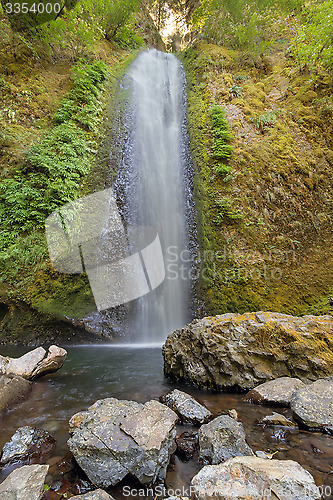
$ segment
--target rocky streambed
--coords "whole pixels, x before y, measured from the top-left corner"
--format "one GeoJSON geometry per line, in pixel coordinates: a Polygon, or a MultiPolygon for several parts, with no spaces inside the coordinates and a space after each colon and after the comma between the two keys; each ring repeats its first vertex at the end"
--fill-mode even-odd
{"type": "Polygon", "coordinates": [[[333,461],[332,412],[333,379],[326,375],[318,380],[288,376],[273,378],[243,393],[215,392],[186,385],[182,382],[163,378],[161,350],[90,346],[69,348],[67,359],[60,371],[34,381],[28,398],[13,409],[3,414],[0,446],[3,447],[0,491],[10,490],[14,484],[46,484],[47,491],[38,490],[36,498],[59,499],[74,497],[91,499],[137,497],[140,491],[146,498],[167,496],[176,490],[184,496],[190,486],[193,498],[264,498],[296,499],[332,498],[333,484],[331,471],[333,461]],[[15,443],[23,444],[23,456],[15,455],[15,443]],[[156,488],[154,492],[149,488],[153,482],[156,488]],[[17,475],[10,480],[12,471],[17,475]]]}

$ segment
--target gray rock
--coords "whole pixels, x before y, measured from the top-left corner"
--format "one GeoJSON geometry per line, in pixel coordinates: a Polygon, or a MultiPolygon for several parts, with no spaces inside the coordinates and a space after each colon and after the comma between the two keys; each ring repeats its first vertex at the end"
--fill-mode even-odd
{"type": "Polygon", "coordinates": [[[284,415],[274,412],[270,415],[268,415],[263,418],[259,423],[263,425],[270,426],[275,426],[292,427],[296,427],[298,426],[294,422],[284,416],[284,415]]]}
{"type": "Polygon", "coordinates": [[[99,487],[104,488],[116,484],[129,474],[137,478],[142,484],[153,483],[159,479],[164,480],[171,455],[176,449],[175,439],[176,435],[175,424],[178,416],[166,406],[156,401],[149,401],[143,405],[133,401],[123,401],[111,398],[98,401],[86,411],[78,413],[71,418],[69,425],[71,437],[68,441],[68,445],[80,467],[84,470],[91,481],[99,487]]]}
{"type": "Polygon", "coordinates": [[[24,461],[33,458],[35,459],[49,454],[54,449],[56,442],[54,438],[46,431],[39,429],[35,429],[29,426],[25,426],[18,429],[8,442],[3,447],[1,458],[1,464],[6,464],[10,462],[24,461]]]}
{"type": "Polygon", "coordinates": [[[44,483],[49,467],[48,465],[26,465],[14,470],[0,485],[0,496],[1,500],[40,500],[43,494],[43,489],[44,483]]]}
{"type": "Polygon", "coordinates": [[[79,500],[114,500],[113,497],[108,494],[103,490],[102,489],[98,489],[93,491],[82,495],[75,496],[74,498],[76,498],[79,500]]]}
{"type": "Polygon", "coordinates": [[[193,383],[197,386],[220,390],[231,388],[247,391],[267,381],[282,377],[292,377],[312,381],[333,374],[333,352],[330,346],[333,330],[332,316],[306,316],[301,318],[278,313],[266,312],[234,314],[232,313],[195,320],[185,327],[170,334],[163,347],[164,369],[166,375],[177,380],[183,380],[193,383]]]}
{"type": "Polygon", "coordinates": [[[283,406],[290,406],[290,402],[297,389],[306,385],[299,379],[287,377],[280,377],[280,378],[266,382],[256,387],[249,391],[245,398],[248,401],[259,404],[263,404],[283,406]]]}
{"type": "Polygon", "coordinates": [[[32,383],[18,376],[10,375],[4,375],[0,377],[0,413],[5,410],[9,408],[20,399],[24,398],[30,392],[32,387],[32,383]]]}
{"type": "Polygon", "coordinates": [[[219,465],[206,466],[192,479],[191,484],[194,499],[199,500],[271,500],[275,499],[284,500],[320,500],[321,496],[319,488],[315,484],[313,477],[299,463],[289,460],[267,460],[255,457],[235,457],[219,465]]]}
{"type": "Polygon", "coordinates": [[[66,350],[53,345],[48,348],[47,356],[45,358],[46,352],[43,347],[39,347],[25,354],[19,358],[13,358],[0,356],[0,372],[7,375],[14,374],[26,379],[31,380],[46,374],[54,372],[61,368],[66,358],[67,354],[66,350]]]}
{"type": "Polygon", "coordinates": [[[205,463],[218,464],[236,456],[249,455],[253,455],[253,452],[246,442],[244,429],[242,424],[226,414],[216,418],[208,424],[202,425],[199,431],[199,438],[200,460],[205,463]]]}
{"type": "Polygon", "coordinates": [[[310,429],[319,429],[333,434],[333,377],[329,377],[327,378],[318,380],[315,382],[297,390],[291,401],[291,406],[296,420],[310,429]]]}
{"type": "Polygon", "coordinates": [[[191,423],[194,425],[200,425],[208,422],[213,416],[211,412],[194,398],[190,395],[175,388],[173,391],[165,395],[161,396],[160,401],[176,412],[180,419],[184,423],[191,423]]]}

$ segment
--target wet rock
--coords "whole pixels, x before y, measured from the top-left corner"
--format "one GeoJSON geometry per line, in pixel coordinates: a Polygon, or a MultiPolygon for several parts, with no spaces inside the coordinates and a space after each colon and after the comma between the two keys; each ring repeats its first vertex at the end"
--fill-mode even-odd
{"type": "Polygon", "coordinates": [[[177,389],[167,394],[160,397],[160,401],[176,412],[180,419],[182,423],[191,423],[194,425],[200,425],[208,422],[213,416],[211,412],[194,398],[190,395],[177,389]]]}
{"type": "Polygon", "coordinates": [[[185,327],[170,334],[163,347],[164,365],[165,374],[177,380],[185,380],[200,386],[219,390],[230,388],[247,391],[267,381],[281,377],[292,377],[304,380],[317,380],[333,373],[333,329],[332,316],[306,316],[300,318],[278,313],[264,312],[241,314],[227,314],[195,320],[185,327]]]}
{"type": "Polygon", "coordinates": [[[86,494],[73,497],[74,498],[76,498],[80,500],[114,500],[113,497],[108,494],[103,490],[102,489],[98,489],[91,492],[87,493],[86,494]]]}
{"type": "Polygon", "coordinates": [[[0,372],[4,374],[14,374],[26,379],[31,380],[46,374],[52,373],[61,368],[66,358],[67,354],[66,350],[53,345],[48,348],[47,356],[45,358],[46,352],[43,347],[39,347],[25,354],[19,358],[13,358],[0,356],[0,372]]]}
{"type": "Polygon", "coordinates": [[[206,466],[192,479],[191,484],[194,500],[242,500],[246,499],[257,500],[272,500],[277,498],[281,500],[321,500],[320,490],[315,484],[313,477],[299,463],[289,460],[267,460],[255,457],[235,457],[219,465],[206,466]]]}
{"type": "Polygon", "coordinates": [[[48,465],[26,465],[14,470],[0,485],[0,496],[1,500],[40,500],[42,496],[44,483],[49,467],[48,465]]]}
{"type": "Polygon", "coordinates": [[[82,495],[94,490],[95,488],[75,461],[72,454],[69,450],[65,455],[65,456],[59,459],[59,456],[49,460],[50,467],[46,483],[50,485],[48,492],[44,493],[43,500],[51,500],[61,498],[64,493],[69,492],[75,495],[82,495]]]}
{"type": "Polygon", "coordinates": [[[34,379],[38,378],[47,374],[53,373],[59,370],[63,365],[66,359],[67,355],[67,351],[64,349],[54,345],[49,347],[47,355],[35,368],[29,378],[34,379]]]}
{"type": "Polygon", "coordinates": [[[194,431],[186,431],[180,435],[176,437],[177,451],[176,451],[178,456],[185,461],[190,460],[193,456],[198,447],[198,433],[194,431]]]}
{"type": "Polygon", "coordinates": [[[23,399],[30,392],[32,387],[32,383],[26,380],[21,377],[13,375],[2,375],[0,378],[0,413],[5,410],[9,408],[20,399],[23,399]]]}
{"type": "Polygon", "coordinates": [[[2,465],[14,462],[31,462],[35,463],[46,460],[55,447],[56,443],[55,439],[47,432],[43,430],[26,426],[18,429],[8,442],[3,447],[1,458],[1,465],[2,465]]]}
{"type": "Polygon", "coordinates": [[[93,483],[99,487],[104,488],[116,484],[129,474],[135,477],[143,484],[155,483],[158,479],[164,480],[171,455],[176,449],[175,439],[176,435],[175,424],[178,416],[166,406],[156,401],[149,401],[143,405],[133,401],[123,401],[111,398],[98,401],[86,411],[78,413],[72,417],[69,424],[70,438],[67,443],[77,462],[93,483]]]}
{"type": "Polygon", "coordinates": [[[259,423],[260,424],[268,426],[273,426],[292,427],[296,427],[298,426],[294,422],[284,416],[284,415],[274,412],[270,415],[268,415],[261,419],[259,423]]]}
{"type": "Polygon", "coordinates": [[[333,377],[327,377],[329,378],[322,379],[297,390],[291,401],[291,406],[296,420],[310,429],[313,430],[319,429],[333,434],[333,377]]]}
{"type": "Polygon", "coordinates": [[[245,398],[248,401],[259,404],[263,404],[283,406],[290,406],[290,401],[298,388],[306,386],[300,379],[287,377],[281,377],[277,379],[272,380],[260,385],[249,391],[245,398]]]}
{"type": "Polygon", "coordinates": [[[246,442],[245,437],[245,432],[242,424],[227,415],[225,415],[215,418],[215,419],[209,423],[202,426],[199,431],[199,438],[200,460],[205,463],[218,464],[236,456],[249,455],[253,455],[253,452],[246,442]]]}

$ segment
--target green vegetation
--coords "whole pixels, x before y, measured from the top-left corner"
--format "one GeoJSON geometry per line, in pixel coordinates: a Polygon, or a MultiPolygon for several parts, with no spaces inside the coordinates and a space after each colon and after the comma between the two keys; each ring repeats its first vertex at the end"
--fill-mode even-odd
{"type": "Polygon", "coordinates": [[[205,271],[199,286],[199,295],[204,297],[208,313],[241,312],[252,310],[274,310],[297,315],[328,312],[327,299],[332,290],[333,261],[329,248],[332,241],[332,220],[329,214],[333,207],[331,194],[333,187],[331,147],[332,115],[331,97],[332,79],[328,73],[318,68],[312,75],[300,72],[293,59],[285,56],[285,44],[276,43],[267,61],[258,56],[246,54],[201,41],[184,54],[187,73],[191,78],[188,87],[190,108],[189,115],[193,157],[199,188],[196,193],[196,200],[200,200],[198,207],[205,215],[202,219],[204,226],[200,228],[200,248],[202,252],[209,251],[215,256],[203,264],[205,271]],[[214,127],[213,114],[217,114],[214,123],[223,125],[217,136],[230,138],[227,123],[232,131],[232,155],[219,161],[214,156],[214,127]],[[236,75],[242,75],[242,94],[230,100],[230,88],[239,80],[236,75]],[[209,112],[213,128],[201,126],[209,112]],[[210,93],[198,85],[201,81],[209,82],[210,93]],[[205,147],[212,151],[208,160],[202,151],[205,147]],[[195,101],[197,109],[195,114],[191,109],[195,101]],[[223,58],[223,65],[217,64],[223,58]]]}
{"type": "Polygon", "coordinates": [[[234,207],[233,201],[227,198],[222,198],[216,202],[218,209],[218,215],[216,219],[216,223],[219,224],[228,221],[235,222],[233,221],[238,221],[243,219],[243,215],[239,209],[234,207]]]}
{"type": "Polygon", "coordinates": [[[232,156],[233,148],[229,143],[232,139],[232,135],[229,130],[229,126],[225,116],[225,113],[222,107],[214,106],[211,111],[213,127],[213,138],[212,149],[213,153],[212,155],[214,159],[219,160],[228,159],[232,156]]]}
{"type": "Polygon", "coordinates": [[[55,126],[45,134],[40,142],[30,147],[10,176],[0,182],[0,217],[1,221],[0,250],[1,281],[16,279],[18,274],[24,272],[32,272],[35,267],[47,257],[47,252],[44,231],[45,218],[56,208],[78,197],[82,186],[82,181],[87,175],[91,167],[91,152],[95,144],[90,131],[95,132],[101,113],[101,94],[108,75],[107,67],[102,61],[91,64],[78,64],[75,68],[72,79],[72,87],[61,103],[53,118],[55,126]]]}
{"type": "Polygon", "coordinates": [[[253,118],[251,118],[251,120],[258,129],[263,133],[270,127],[274,125],[277,121],[277,116],[276,112],[272,111],[257,116],[253,118]]]}
{"type": "Polygon", "coordinates": [[[223,0],[205,0],[196,8],[191,10],[191,18],[193,29],[199,31],[208,41],[217,45],[259,54],[267,54],[274,43],[282,38],[291,40],[289,54],[300,68],[322,66],[329,70],[333,68],[333,47],[331,14],[333,6],[332,0],[312,0],[305,3],[300,0],[277,0],[273,3],[266,0],[223,0]]]}

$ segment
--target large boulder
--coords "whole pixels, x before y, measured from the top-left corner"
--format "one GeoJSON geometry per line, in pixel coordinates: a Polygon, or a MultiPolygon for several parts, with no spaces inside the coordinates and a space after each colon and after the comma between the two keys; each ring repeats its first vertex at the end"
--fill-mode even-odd
{"type": "Polygon", "coordinates": [[[191,423],[199,426],[207,422],[212,419],[213,415],[209,410],[190,395],[175,388],[173,391],[160,397],[160,401],[165,404],[177,413],[182,423],[191,423]]]}
{"type": "Polygon", "coordinates": [[[25,426],[18,429],[7,443],[3,446],[0,465],[4,465],[14,462],[27,462],[32,461],[37,462],[46,461],[46,460],[55,447],[56,443],[55,439],[46,431],[41,429],[36,429],[29,426],[25,426]]]}
{"type": "Polygon", "coordinates": [[[199,441],[200,459],[203,463],[218,464],[236,456],[253,455],[253,452],[246,442],[245,437],[245,432],[242,424],[233,418],[227,415],[223,415],[204,425],[202,425],[199,431],[199,441]]]}
{"type": "Polygon", "coordinates": [[[294,377],[304,380],[317,380],[333,373],[333,321],[331,316],[306,316],[300,318],[278,313],[263,312],[241,314],[227,314],[195,320],[185,327],[169,335],[163,347],[164,369],[166,375],[178,380],[184,380],[200,386],[221,390],[228,388],[249,390],[260,384],[278,377],[294,377]]]}
{"type": "Polygon", "coordinates": [[[112,398],[108,398],[98,401],[86,411],[78,413],[71,418],[69,425],[70,437],[68,444],[77,462],[96,486],[103,488],[116,484],[129,474],[136,477],[143,484],[155,483],[158,479],[164,480],[171,455],[176,449],[175,439],[176,435],[175,424],[178,418],[175,412],[157,401],[149,401],[143,405],[133,401],[123,401],[112,398]]]}
{"type": "Polygon", "coordinates": [[[268,460],[255,457],[235,457],[219,465],[206,466],[191,480],[191,489],[194,499],[199,500],[271,500],[275,499],[284,500],[320,500],[321,496],[319,488],[315,484],[313,477],[299,463],[289,460],[268,460]]]}
{"type": "Polygon", "coordinates": [[[294,413],[295,419],[309,429],[326,431],[333,434],[333,377],[327,377],[329,378],[322,379],[297,390],[291,401],[291,407],[294,413]]]}
{"type": "Polygon", "coordinates": [[[29,352],[18,358],[13,358],[0,356],[0,373],[8,375],[9,374],[14,374],[26,379],[31,380],[46,374],[52,373],[60,369],[65,361],[67,354],[66,350],[53,345],[48,348],[48,354],[43,347],[39,347],[29,352]]]}
{"type": "Polygon", "coordinates": [[[282,406],[290,406],[290,402],[297,389],[306,385],[299,379],[288,377],[280,377],[280,378],[266,382],[252,389],[246,396],[246,400],[258,404],[262,404],[282,406]]]}
{"type": "Polygon", "coordinates": [[[26,380],[21,377],[13,375],[4,375],[0,377],[0,413],[5,410],[11,407],[15,403],[19,400],[24,398],[30,392],[32,387],[32,383],[26,380]]]}
{"type": "Polygon", "coordinates": [[[48,465],[26,465],[14,470],[0,485],[0,496],[1,500],[40,500],[43,494],[43,489],[44,483],[49,467],[48,465]]]}

